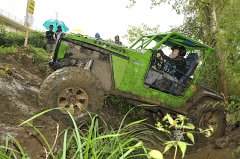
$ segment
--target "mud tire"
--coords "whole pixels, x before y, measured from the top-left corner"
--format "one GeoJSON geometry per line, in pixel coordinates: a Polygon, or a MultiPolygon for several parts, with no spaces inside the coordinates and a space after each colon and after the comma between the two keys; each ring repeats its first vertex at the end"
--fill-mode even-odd
{"type": "MultiPolygon", "coordinates": [[[[208,139],[214,139],[214,140],[221,137],[225,134],[226,122],[226,118],[224,109],[220,102],[215,100],[207,99],[208,100],[203,100],[197,104],[197,110],[195,113],[196,120],[197,122],[197,126],[204,129],[208,128],[209,125],[213,125],[213,132],[210,138],[208,139]]],[[[200,135],[199,138],[201,139],[203,135],[200,135]]]]}
{"type": "MultiPolygon", "coordinates": [[[[99,113],[102,109],[104,101],[104,91],[101,86],[101,84],[95,75],[90,72],[79,67],[65,67],[67,68],[60,69],[54,72],[48,76],[42,84],[40,89],[38,102],[40,107],[44,109],[55,108],[53,107],[58,107],[58,97],[62,91],[68,88],[73,87],[78,87],[82,89],[87,94],[88,98],[88,103],[86,109],[82,110],[78,114],[74,114],[74,118],[77,123],[83,122],[87,122],[89,119],[89,115],[87,112],[99,113]]],[[[72,122],[70,116],[61,112],[60,110],[54,110],[50,112],[52,117],[56,120],[58,120],[67,125],[72,125],[72,122]]]]}

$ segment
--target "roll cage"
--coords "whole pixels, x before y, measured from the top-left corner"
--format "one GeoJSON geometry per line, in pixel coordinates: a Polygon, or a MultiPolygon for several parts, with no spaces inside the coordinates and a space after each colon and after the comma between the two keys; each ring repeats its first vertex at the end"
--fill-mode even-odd
{"type": "Polygon", "coordinates": [[[206,52],[212,52],[212,48],[208,47],[208,46],[201,43],[176,32],[170,32],[172,33],[159,34],[149,35],[143,36],[130,46],[131,49],[142,50],[151,50],[152,56],[149,64],[149,68],[146,74],[145,79],[145,85],[146,85],[154,89],[157,89],[162,91],[168,93],[175,95],[184,95],[184,93],[193,81],[193,77],[192,76],[199,63],[199,54],[206,52]],[[169,61],[171,58],[167,59],[163,59],[159,53],[163,47],[167,47],[171,48],[175,45],[180,45],[185,47],[187,52],[186,59],[186,64],[184,72],[178,72],[179,70],[176,69],[176,66],[170,64],[169,61]],[[176,72],[181,73],[181,78],[177,80],[174,74],[176,72]]]}
{"type": "Polygon", "coordinates": [[[150,49],[155,50],[159,49],[162,45],[167,45],[165,46],[171,47],[174,45],[180,45],[185,47],[187,51],[198,50],[212,51],[212,48],[206,45],[205,45],[198,41],[194,40],[179,33],[175,32],[170,32],[172,33],[156,34],[146,35],[142,36],[129,47],[129,48],[134,49],[150,49]],[[155,42],[155,46],[154,44],[155,42]]]}

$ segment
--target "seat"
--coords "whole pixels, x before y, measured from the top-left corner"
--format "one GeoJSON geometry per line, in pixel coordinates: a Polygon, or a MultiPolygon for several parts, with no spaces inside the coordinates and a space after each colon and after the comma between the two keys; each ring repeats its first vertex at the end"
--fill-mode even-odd
{"type": "Polygon", "coordinates": [[[188,78],[192,75],[196,68],[199,62],[199,58],[197,53],[189,53],[186,59],[185,74],[186,75],[184,75],[180,78],[179,82],[182,83],[187,79],[185,78],[188,78]]]}
{"type": "Polygon", "coordinates": [[[181,85],[179,84],[184,84],[186,80],[186,79],[190,78],[193,73],[195,70],[199,62],[199,58],[197,53],[189,53],[186,59],[185,74],[181,77],[177,83],[178,84],[173,84],[170,90],[170,92],[174,94],[179,94],[180,96],[183,92],[182,90],[181,93],[176,93],[180,91],[176,91],[179,89],[180,90],[179,86],[181,85]]]}

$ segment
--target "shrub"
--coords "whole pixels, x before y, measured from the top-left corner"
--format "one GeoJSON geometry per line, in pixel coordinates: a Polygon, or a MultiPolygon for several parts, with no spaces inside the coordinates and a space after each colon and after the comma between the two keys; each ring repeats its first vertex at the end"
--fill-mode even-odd
{"type": "Polygon", "coordinates": [[[238,147],[234,149],[233,154],[233,155],[236,159],[240,157],[240,146],[238,146],[238,147]]]}
{"type": "MultiPolygon", "coordinates": [[[[15,46],[23,46],[25,38],[25,33],[23,32],[9,32],[5,31],[4,27],[0,25],[0,46],[8,47],[15,46]]],[[[45,34],[44,32],[33,31],[29,33],[28,44],[33,46],[36,47],[41,48],[45,48],[46,45],[45,34]]]]}
{"type": "Polygon", "coordinates": [[[228,100],[228,103],[226,103],[227,115],[227,121],[231,124],[229,125],[234,125],[238,123],[240,123],[240,115],[239,117],[240,109],[240,98],[236,96],[230,96],[228,100]]]}
{"type": "Polygon", "coordinates": [[[13,46],[9,47],[6,47],[0,46],[0,55],[4,55],[13,53],[17,53],[18,52],[18,48],[13,46]]]}

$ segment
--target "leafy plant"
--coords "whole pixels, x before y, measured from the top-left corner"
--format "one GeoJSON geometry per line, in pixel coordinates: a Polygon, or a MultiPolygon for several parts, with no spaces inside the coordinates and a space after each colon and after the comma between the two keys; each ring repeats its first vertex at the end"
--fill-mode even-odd
{"type": "Polygon", "coordinates": [[[166,133],[169,139],[163,143],[166,145],[163,154],[164,154],[173,148],[175,149],[174,154],[174,159],[176,159],[177,155],[178,149],[180,149],[182,153],[182,158],[184,158],[186,152],[187,146],[190,146],[194,144],[195,142],[194,133],[201,133],[208,137],[211,135],[212,129],[213,128],[205,129],[207,130],[203,130],[200,128],[196,128],[193,124],[189,122],[189,119],[182,115],[178,114],[176,119],[174,119],[168,114],[166,114],[162,120],[162,124],[161,122],[158,122],[156,125],[157,130],[166,133]]]}

